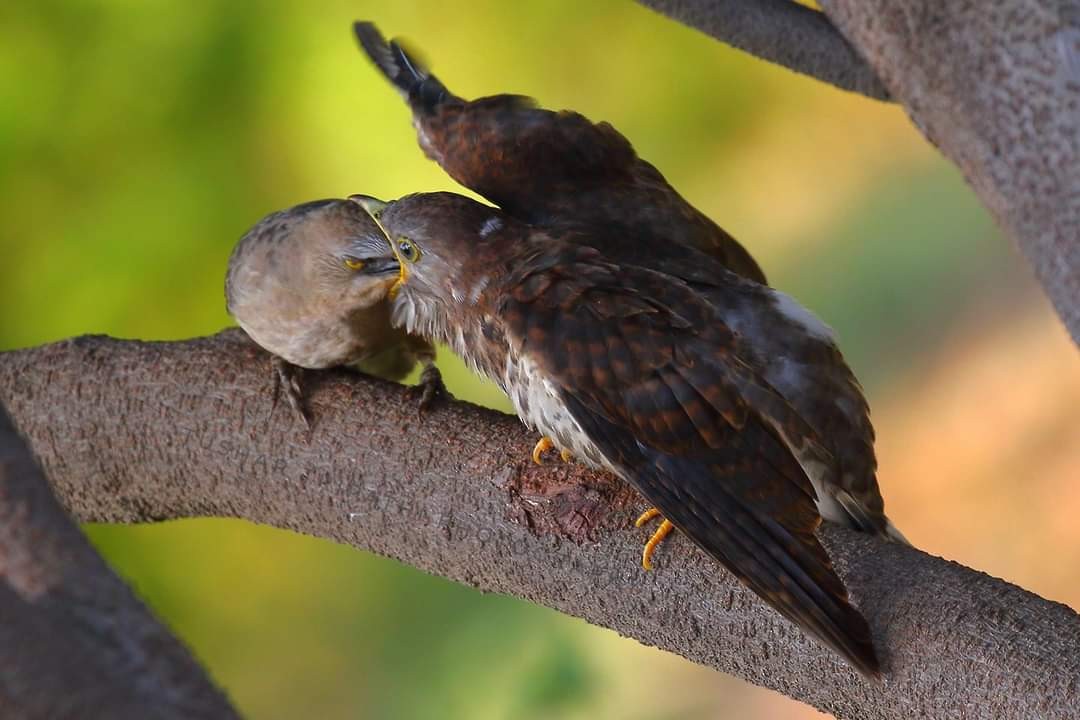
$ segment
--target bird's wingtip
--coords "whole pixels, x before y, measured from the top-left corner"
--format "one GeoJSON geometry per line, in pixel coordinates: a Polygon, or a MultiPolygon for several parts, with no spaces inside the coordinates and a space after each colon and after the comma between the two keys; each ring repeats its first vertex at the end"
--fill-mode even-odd
{"type": "Polygon", "coordinates": [[[871,681],[878,682],[883,678],[880,662],[875,649],[871,642],[861,643],[856,647],[849,647],[842,653],[847,660],[862,676],[871,681]]]}
{"type": "Polygon", "coordinates": [[[386,40],[373,22],[365,20],[358,20],[353,23],[353,31],[357,40],[365,50],[369,52],[374,48],[387,45],[386,40]]]}
{"type": "Polygon", "coordinates": [[[374,23],[369,21],[354,21],[353,26],[354,34],[361,48],[368,56],[380,71],[397,85],[396,77],[400,70],[397,65],[390,45],[374,23]]]}

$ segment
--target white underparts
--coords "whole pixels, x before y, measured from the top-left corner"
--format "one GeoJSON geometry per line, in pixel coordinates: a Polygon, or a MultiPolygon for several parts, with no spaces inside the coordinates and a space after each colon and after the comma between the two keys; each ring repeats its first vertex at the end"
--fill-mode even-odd
{"type": "Polygon", "coordinates": [[[518,359],[508,352],[502,379],[496,378],[510,398],[518,415],[526,425],[539,431],[553,440],[560,449],[569,450],[576,458],[594,466],[612,469],[596,445],[589,440],[576,420],[572,417],[554,385],[544,375],[527,354],[518,359]]]}

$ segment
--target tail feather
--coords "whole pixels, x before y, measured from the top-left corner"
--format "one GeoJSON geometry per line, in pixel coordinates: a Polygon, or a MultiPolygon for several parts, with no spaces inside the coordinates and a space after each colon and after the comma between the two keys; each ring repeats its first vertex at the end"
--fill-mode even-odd
{"type": "MultiPolygon", "coordinates": [[[[709,452],[672,454],[649,446],[574,396],[562,394],[571,415],[606,457],[617,459],[623,477],[634,486],[670,521],[785,617],[799,625],[849,661],[853,667],[869,678],[880,677],[880,667],[867,621],[850,601],[846,588],[814,533],[820,520],[807,493],[787,480],[786,474],[795,468],[793,458],[784,467],[774,466],[769,458],[779,459],[777,440],[769,447],[771,435],[762,423],[750,420],[726,445],[709,452]],[[748,466],[748,450],[761,448],[761,462],[748,466]]],[[[655,415],[661,405],[643,409],[655,415]]]]}
{"type": "Polygon", "coordinates": [[[899,542],[906,545],[911,546],[910,542],[892,522],[886,517],[886,536],[890,539],[896,542],[899,542]]]}
{"type": "Polygon", "coordinates": [[[431,112],[448,99],[456,99],[438,79],[432,75],[414,53],[407,51],[399,38],[388,42],[373,23],[365,21],[356,21],[352,27],[361,47],[375,65],[409,103],[415,112],[431,112]]]}
{"type": "Polygon", "coordinates": [[[837,489],[832,495],[851,521],[851,525],[863,532],[884,537],[888,540],[911,546],[910,541],[896,528],[888,517],[884,515],[871,513],[854,495],[843,489],[837,489]]]}
{"type": "MultiPolygon", "coordinates": [[[[724,485],[738,480],[726,470],[714,466],[702,476],[701,468],[681,458],[655,454],[640,472],[630,479],[664,515],[697,544],[720,561],[752,590],[784,616],[809,631],[842,656],[866,677],[880,677],[880,667],[867,621],[851,603],[846,589],[812,530],[791,528],[752,505],[724,485]],[[676,485],[674,477],[679,477],[681,494],[674,498],[666,487],[676,485]],[[708,499],[696,493],[708,484],[708,499]]],[[[742,478],[752,483],[758,478],[742,478]]]]}

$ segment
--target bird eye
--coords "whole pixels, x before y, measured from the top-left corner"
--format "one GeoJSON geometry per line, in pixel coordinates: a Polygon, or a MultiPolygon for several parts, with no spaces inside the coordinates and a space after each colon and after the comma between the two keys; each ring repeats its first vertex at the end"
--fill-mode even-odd
{"type": "Polygon", "coordinates": [[[403,258],[410,262],[415,263],[420,257],[420,251],[418,247],[412,243],[409,239],[402,237],[397,242],[398,251],[403,258]]]}
{"type": "Polygon", "coordinates": [[[345,266],[351,270],[358,271],[363,269],[365,265],[364,261],[354,257],[346,256],[343,261],[345,266]]]}

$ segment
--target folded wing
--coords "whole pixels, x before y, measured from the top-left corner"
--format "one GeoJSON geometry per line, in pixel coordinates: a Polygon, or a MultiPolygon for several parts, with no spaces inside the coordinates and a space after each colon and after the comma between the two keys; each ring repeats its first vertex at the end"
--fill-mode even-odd
{"type": "Polygon", "coordinates": [[[719,322],[711,308],[682,283],[647,270],[607,265],[587,248],[566,248],[557,256],[539,256],[524,265],[501,315],[515,320],[509,335],[555,385],[572,416],[613,466],[671,521],[773,607],[832,647],[866,675],[877,675],[878,665],[866,622],[848,600],[847,592],[814,533],[820,522],[813,487],[778,428],[789,422],[790,406],[743,361],[738,337],[719,322]],[[542,345],[529,339],[544,337],[542,345]]]}

